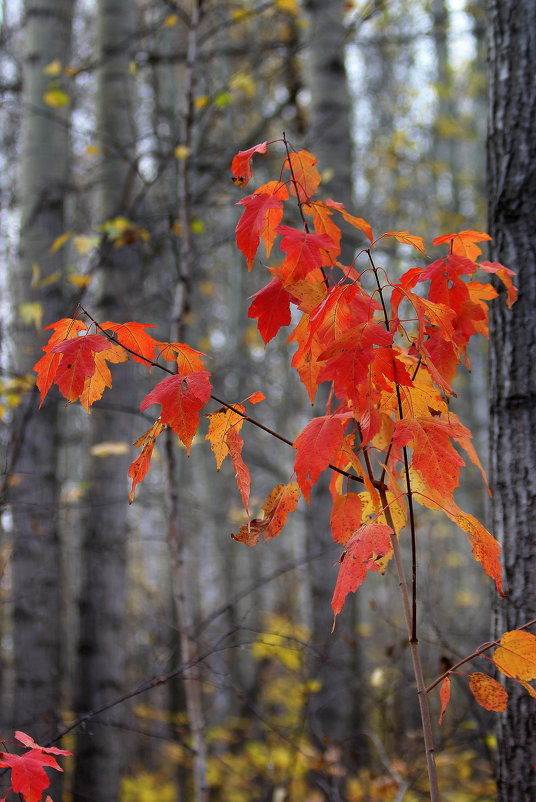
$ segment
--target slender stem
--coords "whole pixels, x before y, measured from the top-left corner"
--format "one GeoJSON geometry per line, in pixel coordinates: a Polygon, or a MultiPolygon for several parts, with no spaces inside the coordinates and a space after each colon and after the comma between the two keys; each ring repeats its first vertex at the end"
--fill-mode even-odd
{"type": "Polygon", "coordinates": [[[435,751],[430,713],[426,686],[424,680],[419,645],[417,639],[413,637],[413,619],[404,566],[397,534],[389,507],[385,490],[380,489],[379,492],[383,507],[386,520],[393,531],[391,539],[401,594],[417,689],[423,732],[426,759],[430,790],[430,802],[439,802],[440,798],[435,760],[435,751]]]}

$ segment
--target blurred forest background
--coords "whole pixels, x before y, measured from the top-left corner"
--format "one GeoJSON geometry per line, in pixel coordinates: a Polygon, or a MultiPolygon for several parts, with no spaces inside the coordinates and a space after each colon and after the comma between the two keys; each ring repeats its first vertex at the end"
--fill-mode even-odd
{"type": "MultiPolygon", "coordinates": [[[[263,284],[235,248],[233,236],[243,192],[230,181],[230,161],[237,151],[285,133],[295,146],[315,152],[325,183],[322,190],[381,231],[408,229],[427,238],[465,228],[485,230],[485,131],[486,105],[484,0],[248,0],[4,0],[0,5],[0,178],[1,322],[0,397],[2,476],[0,733],[6,738],[21,728],[41,742],[69,729],[62,745],[76,751],[62,782],[53,780],[52,797],[59,800],[132,802],[376,801],[426,798],[408,649],[394,574],[372,575],[340,617],[333,635],[330,604],[340,547],[330,542],[325,488],[317,487],[310,508],[300,508],[279,539],[250,549],[230,538],[245,520],[229,465],[216,475],[213,453],[199,436],[188,459],[172,440],[160,447],[150,474],[129,507],[128,465],[134,457],[133,441],[150,425],[138,405],[150,386],[146,370],[114,373],[114,389],[87,414],[51,393],[38,415],[31,371],[45,340],[41,327],[72,314],[80,301],[96,318],[157,324],[154,337],[187,342],[208,355],[216,393],[233,403],[260,389],[267,396],[256,416],[292,440],[312,410],[290,366],[283,336],[265,348],[247,313],[247,298],[263,284]]],[[[430,512],[419,511],[421,638],[429,680],[490,637],[490,589],[463,536],[430,512]]],[[[459,683],[438,738],[438,767],[447,801],[493,799],[493,720],[459,683]]],[[[274,484],[289,481],[293,452],[256,429],[246,437],[245,458],[252,471],[255,513],[274,484]]],[[[460,377],[457,411],[473,432],[481,459],[487,459],[486,351],[481,343],[471,355],[472,371],[460,377]]],[[[383,241],[376,260],[395,274],[418,262],[401,244],[383,241]]],[[[485,500],[480,478],[467,468],[461,505],[485,521],[485,500]]],[[[268,181],[280,169],[265,158],[255,161],[255,180],[268,181]]],[[[365,243],[348,239],[347,259],[365,243]]]]}

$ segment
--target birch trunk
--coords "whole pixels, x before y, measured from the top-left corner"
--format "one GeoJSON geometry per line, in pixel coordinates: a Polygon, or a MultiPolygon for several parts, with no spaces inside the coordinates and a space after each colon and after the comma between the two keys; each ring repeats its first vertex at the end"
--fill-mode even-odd
{"type": "MultiPolygon", "coordinates": [[[[89,512],[85,532],[80,617],[79,670],[77,712],[83,714],[118,696],[125,686],[125,586],[128,528],[128,491],[126,479],[130,458],[128,454],[91,457],[89,469],[89,512]]],[[[119,216],[132,217],[128,205],[132,185],[136,138],[134,116],[133,82],[129,72],[129,44],[135,30],[135,5],[129,0],[101,0],[98,4],[97,28],[98,50],[97,122],[101,151],[100,172],[97,178],[96,213],[100,222],[119,216]]],[[[124,745],[115,728],[124,714],[119,708],[103,717],[94,717],[90,728],[80,731],[77,738],[74,795],[76,801],[118,799],[124,745]]],[[[124,322],[138,318],[135,308],[142,294],[141,260],[136,244],[111,247],[104,240],[92,308],[97,319],[124,322]]],[[[91,416],[91,443],[96,444],[112,440],[129,444],[133,442],[132,417],[124,409],[135,408],[135,378],[128,366],[123,366],[114,375],[114,409],[96,405],[91,416]]]]}
{"type": "MultiPolygon", "coordinates": [[[[38,397],[32,393],[27,398],[13,428],[12,486],[15,680],[14,726],[29,733],[39,742],[54,734],[59,721],[61,698],[60,658],[62,641],[60,622],[61,563],[57,512],[58,490],[57,461],[58,431],[58,401],[51,396],[37,414],[38,397]]],[[[51,244],[64,230],[64,208],[69,176],[69,108],[52,108],[43,98],[51,78],[43,73],[45,67],[56,59],[65,66],[70,54],[73,0],[27,0],[25,7],[25,49],[23,65],[23,110],[20,185],[21,218],[19,264],[11,282],[14,320],[13,337],[16,356],[15,371],[20,374],[31,373],[33,365],[41,355],[35,324],[24,324],[21,313],[21,304],[40,304],[44,323],[49,323],[64,315],[61,274],[63,266],[63,252],[50,253],[51,244]],[[40,282],[58,272],[58,278],[45,286],[31,286],[36,264],[39,269],[40,282]]]]}

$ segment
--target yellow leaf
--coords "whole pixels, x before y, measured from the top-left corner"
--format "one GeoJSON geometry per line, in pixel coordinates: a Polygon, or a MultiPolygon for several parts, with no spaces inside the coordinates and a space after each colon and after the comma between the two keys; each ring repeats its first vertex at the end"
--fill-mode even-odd
{"type": "Polygon", "coordinates": [[[88,275],[74,274],[68,277],[69,282],[78,288],[82,289],[88,286],[90,282],[92,277],[88,275]]]}
{"type": "Polygon", "coordinates": [[[169,28],[174,26],[178,24],[178,15],[176,14],[169,14],[165,19],[163,23],[163,27],[165,28],[169,28]]]}
{"type": "Polygon", "coordinates": [[[80,235],[73,238],[73,242],[77,251],[81,255],[86,255],[91,249],[99,244],[100,239],[97,235],[89,236],[80,235]]]}
{"type": "Polygon", "coordinates": [[[37,287],[39,282],[41,272],[38,263],[34,262],[32,264],[32,277],[30,286],[33,288],[37,287]]]}
{"type": "Polygon", "coordinates": [[[37,330],[42,329],[43,309],[41,302],[28,302],[26,303],[20,304],[19,309],[20,316],[25,324],[34,324],[37,330]]]}
{"type": "Polygon", "coordinates": [[[192,233],[197,234],[203,234],[205,230],[205,227],[203,221],[196,219],[191,222],[190,227],[192,233]]]}
{"type": "Polygon", "coordinates": [[[52,273],[46,277],[45,277],[38,282],[36,286],[39,288],[45,287],[55,283],[59,280],[61,275],[59,271],[55,271],[57,272],[52,273]]]}
{"type": "Polygon", "coordinates": [[[233,92],[240,91],[248,98],[251,99],[256,95],[256,85],[254,80],[250,74],[243,72],[239,72],[232,77],[229,83],[229,87],[233,92]]]}
{"type": "Polygon", "coordinates": [[[299,11],[297,0],[276,0],[275,4],[278,9],[284,12],[297,16],[299,11]]]}
{"type": "Polygon", "coordinates": [[[206,280],[199,283],[199,287],[200,293],[204,296],[208,296],[213,295],[214,291],[214,284],[210,281],[206,280]]]}
{"type": "Polygon", "coordinates": [[[127,454],[129,451],[129,443],[122,441],[103,441],[92,446],[90,450],[90,455],[98,457],[103,457],[127,454]]]}
{"type": "Polygon", "coordinates": [[[513,630],[503,634],[500,641],[500,645],[493,654],[493,660],[501,672],[509,677],[514,677],[524,681],[529,681],[536,678],[536,636],[524,630],[513,630]]]}
{"type": "Polygon", "coordinates": [[[43,68],[42,73],[47,76],[56,77],[61,73],[62,67],[62,63],[57,58],[43,68]]]}
{"type": "Polygon", "coordinates": [[[202,96],[198,96],[195,100],[194,102],[195,108],[199,110],[204,108],[209,104],[210,100],[208,96],[204,95],[202,96]]]}
{"type": "Polygon", "coordinates": [[[488,675],[478,672],[476,672],[470,675],[469,682],[470,688],[477,702],[486,709],[497,712],[501,712],[505,710],[507,705],[508,694],[501,684],[488,675]]]}
{"type": "Polygon", "coordinates": [[[129,63],[129,67],[128,68],[129,74],[135,77],[137,75],[138,69],[137,63],[133,60],[132,59],[129,63]]]}
{"type": "Polygon", "coordinates": [[[174,150],[174,154],[177,159],[186,159],[190,155],[191,151],[187,146],[183,145],[178,145],[174,150]]]}
{"type": "Polygon", "coordinates": [[[70,99],[66,92],[61,89],[57,88],[51,88],[43,95],[43,99],[46,104],[54,108],[58,108],[66,106],[70,103],[70,99]]]}
{"type": "Polygon", "coordinates": [[[86,146],[85,151],[87,155],[91,155],[91,156],[99,154],[101,152],[101,148],[99,145],[91,144],[86,146]]]}
{"type": "Polygon", "coordinates": [[[49,249],[49,253],[53,254],[60,250],[63,246],[70,238],[72,234],[72,231],[66,231],[61,235],[56,238],[49,249]]]}

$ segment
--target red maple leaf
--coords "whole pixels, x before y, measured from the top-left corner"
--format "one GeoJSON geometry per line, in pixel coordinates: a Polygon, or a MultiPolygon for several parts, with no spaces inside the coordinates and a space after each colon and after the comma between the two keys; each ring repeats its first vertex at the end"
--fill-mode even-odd
{"type": "Polygon", "coordinates": [[[258,319],[258,328],[265,345],[274,337],[282,326],[290,325],[291,315],[290,309],[291,297],[278,278],[274,278],[269,284],[251,296],[252,302],[248,311],[248,317],[258,319]]]}
{"type": "MultiPolygon", "coordinates": [[[[0,766],[11,768],[11,786],[13,791],[22,795],[25,802],[40,802],[43,792],[50,784],[50,779],[44,769],[44,766],[63,771],[52,754],[46,754],[42,748],[38,747],[30,750],[22,755],[16,755],[0,751],[0,766]]],[[[62,750],[57,750],[62,753],[71,754],[62,750]]]]}
{"type": "Polygon", "coordinates": [[[78,399],[83,391],[86,379],[94,374],[96,369],[95,353],[110,349],[110,341],[105,337],[98,334],[92,334],[65,340],[53,346],[51,350],[53,354],[61,354],[61,360],[57,366],[54,378],[54,382],[62,394],[68,401],[72,402],[78,399]]]}
{"type": "Polygon", "coordinates": [[[367,571],[383,572],[386,559],[390,556],[392,551],[391,538],[393,531],[390,527],[384,524],[369,524],[359,528],[348,542],[339,562],[340,568],[332,600],[332,607],[335,617],[342,611],[348,593],[356,591],[366,577],[367,571]]]}
{"type": "Polygon", "coordinates": [[[297,195],[300,202],[305,202],[312,196],[318,187],[321,181],[321,176],[316,168],[317,160],[313,154],[305,150],[301,150],[289,154],[283,166],[291,172],[291,180],[290,187],[293,195],[297,195]]]}
{"type": "Polygon", "coordinates": [[[119,343],[129,350],[133,360],[146,366],[150,372],[151,369],[151,363],[154,359],[155,347],[160,344],[144,331],[147,328],[156,328],[155,324],[144,324],[132,321],[123,324],[106,321],[101,326],[102,329],[108,330],[114,332],[116,338],[119,343]]]}
{"type": "Polygon", "coordinates": [[[199,424],[199,411],[203,408],[210,398],[211,386],[209,379],[210,375],[207,371],[198,371],[185,376],[179,374],[171,376],[159,382],[143,400],[140,406],[142,412],[155,402],[162,405],[161,422],[169,424],[173,432],[177,434],[186,447],[188,455],[190,452],[191,444],[199,424]]]}
{"type": "Polygon", "coordinates": [[[328,252],[334,245],[333,240],[326,234],[310,233],[284,225],[280,225],[277,230],[282,237],[280,244],[280,248],[287,256],[283,263],[277,268],[272,268],[272,273],[281,279],[285,287],[306,277],[309,272],[329,262],[328,252]]]}
{"type": "Polygon", "coordinates": [[[305,499],[309,501],[311,488],[321,474],[328,466],[332,457],[339,449],[343,441],[344,431],[351,413],[341,415],[329,415],[313,418],[298,436],[293,445],[297,452],[294,466],[299,486],[305,499]]]}
{"type": "Polygon", "coordinates": [[[233,176],[233,181],[239,186],[246,186],[252,176],[251,165],[251,157],[256,153],[264,154],[267,150],[268,142],[266,141],[246,150],[237,152],[232,161],[231,168],[233,176]]]}

